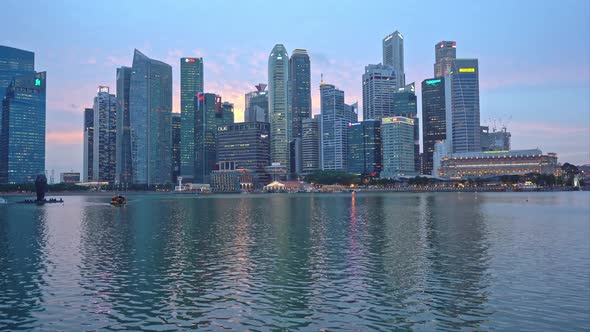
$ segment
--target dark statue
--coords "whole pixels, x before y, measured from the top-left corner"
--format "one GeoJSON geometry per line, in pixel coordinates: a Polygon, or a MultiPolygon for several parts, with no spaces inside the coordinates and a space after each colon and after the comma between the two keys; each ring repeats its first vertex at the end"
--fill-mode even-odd
{"type": "Polygon", "coordinates": [[[47,190],[47,179],[45,175],[43,174],[38,174],[36,178],[35,183],[37,199],[37,201],[44,201],[45,197],[45,194],[47,190]]]}

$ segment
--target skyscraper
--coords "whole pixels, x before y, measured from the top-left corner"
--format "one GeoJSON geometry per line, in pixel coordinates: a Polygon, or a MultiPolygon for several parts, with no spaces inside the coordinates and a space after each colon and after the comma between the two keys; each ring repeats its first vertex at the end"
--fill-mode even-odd
{"type": "Polygon", "coordinates": [[[269,110],[268,95],[266,89],[267,85],[262,83],[255,86],[257,90],[245,94],[245,122],[269,122],[269,110]]]}
{"type": "Polygon", "coordinates": [[[109,93],[109,86],[98,86],[97,97],[94,97],[93,111],[94,119],[93,123],[94,127],[93,152],[93,181],[108,182],[115,182],[116,152],[116,138],[117,100],[115,95],[109,93]]]}
{"type": "Polygon", "coordinates": [[[181,113],[172,113],[172,183],[176,183],[179,175],[180,177],[181,153],[181,113]]]}
{"type": "Polygon", "coordinates": [[[348,128],[348,142],[349,146],[348,161],[348,172],[366,176],[377,177],[381,171],[382,167],[382,161],[381,156],[382,152],[381,143],[381,121],[370,119],[361,122],[349,123],[348,128]]]}
{"type": "Polygon", "coordinates": [[[333,84],[326,84],[322,82],[320,86],[321,109],[320,132],[320,159],[321,169],[326,170],[341,170],[346,171],[347,167],[348,141],[347,132],[347,127],[349,123],[358,121],[355,111],[356,104],[348,105],[344,103],[344,91],[337,89],[333,84]]]}
{"type": "Polygon", "coordinates": [[[401,176],[411,176],[416,174],[415,162],[414,139],[414,120],[406,117],[391,117],[389,118],[383,118],[381,127],[382,145],[383,170],[381,174],[381,178],[393,178],[401,176]]]}
{"type": "Polygon", "coordinates": [[[320,128],[319,124],[320,120],[320,115],[316,115],[315,117],[303,120],[302,123],[302,162],[302,174],[310,174],[320,169],[320,128]]]}
{"type": "Polygon", "coordinates": [[[117,117],[116,126],[116,170],[115,181],[120,184],[128,184],[132,182],[132,173],[131,140],[130,121],[129,104],[130,84],[132,68],[128,67],[119,67],[116,72],[117,117]]]}
{"type": "Polygon", "coordinates": [[[441,41],[435,45],[435,53],[434,76],[436,78],[440,78],[449,73],[451,69],[451,65],[452,61],[456,59],[456,42],[452,41],[441,41]]]}
{"type": "Polygon", "coordinates": [[[433,166],[433,157],[435,145],[437,141],[441,141],[446,139],[446,126],[444,77],[439,78],[427,79],[422,82],[422,117],[423,139],[423,170],[424,174],[432,174],[433,166]]]}
{"type": "Polygon", "coordinates": [[[480,117],[479,94],[478,59],[456,59],[452,61],[451,70],[445,77],[445,99],[447,144],[449,144],[449,151],[452,153],[481,151],[480,135],[480,117]]]}
{"type": "Polygon", "coordinates": [[[14,48],[0,45],[0,101],[4,98],[8,87],[16,76],[29,73],[34,71],[34,53],[29,51],[14,48]]]}
{"type": "Polygon", "coordinates": [[[394,94],[394,100],[393,115],[397,117],[406,117],[413,120],[414,136],[414,141],[415,171],[419,174],[421,170],[420,148],[419,133],[419,120],[417,116],[417,97],[415,93],[415,83],[413,82],[400,89],[394,94]]]}
{"type": "Polygon", "coordinates": [[[404,55],[404,39],[400,32],[396,30],[396,31],[390,34],[383,39],[383,65],[391,65],[395,71],[398,77],[398,86],[405,86],[404,55]]]}
{"type": "Polygon", "coordinates": [[[137,184],[145,184],[149,185],[169,183],[171,178],[172,160],[171,124],[172,102],[172,70],[171,66],[160,61],[151,59],[135,49],[130,84],[130,119],[132,167],[133,182],[137,184]]]}
{"type": "Polygon", "coordinates": [[[287,167],[290,165],[289,158],[289,144],[291,137],[290,130],[291,117],[288,111],[289,109],[288,87],[289,77],[289,58],[285,47],[281,44],[276,44],[269,55],[268,67],[269,99],[269,109],[271,136],[271,163],[278,163],[282,166],[287,167]]]}
{"type": "Polygon", "coordinates": [[[384,117],[389,117],[393,115],[393,95],[397,90],[398,86],[396,73],[393,66],[389,65],[369,65],[365,67],[365,72],[362,77],[363,81],[362,92],[363,90],[363,120],[374,119],[380,119],[384,117]]]}
{"type": "Polygon", "coordinates": [[[204,81],[203,58],[180,58],[180,76],[181,86],[180,90],[181,98],[181,165],[180,173],[187,180],[194,178],[195,136],[195,104],[194,106],[195,95],[199,92],[204,92],[204,81]]]}
{"type": "Polygon", "coordinates": [[[291,102],[290,104],[292,115],[292,138],[300,138],[302,134],[302,121],[311,117],[312,106],[311,95],[311,88],[310,59],[306,50],[302,49],[295,49],[289,61],[290,98],[291,102]]]}
{"type": "Polygon", "coordinates": [[[93,173],[94,159],[93,155],[94,141],[94,108],[85,108],[84,112],[83,151],[83,176],[82,181],[84,182],[93,181],[93,173]]]}
{"type": "Polygon", "coordinates": [[[6,94],[2,103],[0,134],[0,183],[18,184],[34,181],[36,175],[44,173],[45,167],[46,104],[46,72],[39,72],[29,71],[16,75],[6,90],[6,94]]]}

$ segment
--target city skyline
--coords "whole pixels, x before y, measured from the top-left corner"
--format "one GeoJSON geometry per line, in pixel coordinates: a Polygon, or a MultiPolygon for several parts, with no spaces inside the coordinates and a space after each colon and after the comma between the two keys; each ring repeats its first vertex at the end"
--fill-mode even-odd
{"type": "MultiPolygon", "coordinates": [[[[236,121],[243,120],[244,93],[251,91],[254,84],[267,81],[266,70],[268,53],[274,44],[283,43],[289,53],[296,48],[304,48],[309,52],[312,64],[311,87],[314,115],[319,113],[319,82],[321,72],[326,80],[346,92],[346,103],[362,102],[361,79],[366,64],[381,62],[381,40],[398,29],[404,36],[406,82],[418,82],[431,77],[434,60],[433,45],[442,40],[457,41],[457,58],[478,58],[480,67],[481,125],[490,125],[489,118],[501,118],[508,123],[514,149],[538,147],[545,151],[558,153],[561,162],[590,163],[590,118],[587,111],[590,106],[588,57],[589,53],[588,2],[573,2],[565,6],[549,5],[539,8],[526,2],[517,3],[489,4],[484,7],[466,3],[455,2],[466,14],[460,23],[426,24],[437,11],[425,12],[411,4],[395,5],[387,3],[374,4],[382,9],[370,22],[358,15],[358,20],[371,23],[350,25],[343,20],[329,21],[333,29],[340,29],[341,38],[322,38],[313,33],[325,21],[322,14],[330,4],[316,5],[306,18],[309,24],[301,29],[270,30],[243,47],[227,47],[245,39],[246,32],[230,33],[230,27],[218,31],[206,30],[212,37],[196,38],[185,31],[174,32],[182,27],[171,21],[141,31],[133,28],[145,20],[138,14],[131,15],[127,21],[120,22],[104,16],[92,4],[77,4],[73,8],[66,4],[48,5],[40,2],[30,9],[30,22],[52,12],[66,9],[62,22],[38,31],[24,25],[17,15],[2,20],[17,26],[11,34],[0,39],[0,44],[35,52],[36,67],[47,71],[50,78],[47,94],[47,169],[57,171],[82,170],[82,128],[84,107],[90,107],[98,85],[115,87],[115,68],[131,65],[131,55],[134,47],[172,66],[174,112],[180,112],[180,72],[178,64],[181,57],[203,57],[207,91],[221,95],[224,101],[236,103],[236,121]],[[104,22],[96,22],[92,17],[79,23],[76,9],[91,13],[93,7],[104,22]],[[113,41],[108,33],[96,34],[104,24],[115,31],[122,27],[128,30],[113,41]],[[546,26],[543,19],[551,15],[557,19],[556,26],[546,26]],[[494,15],[505,15],[504,25],[494,25],[494,15]],[[530,16],[523,22],[517,15],[529,9],[530,16]],[[352,36],[356,47],[349,48],[345,39],[352,36]],[[78,31],[64,30],[75,23],[80,26],[78,31]]],[[[218,8],[231,16],[249,10],[240,4],[221,3],[218,8]]],[[[191,5],[173,4],[161,11],[183,17],[191,5]]],[[[23,5],[9,0],[5,5],[7,12],[19,12],[23,5]]],[[[286,26],[297,26],[297,17],[286,15],[283,19],[286,26]]],[[[266,10],[255,17],[267,18],[271,24],[278,21],[266,10]]],[[[344,5],[349,16],[359,12],[356,5],[344,5]]],[[[159,9],[147,4],[142,14],[157,13],[159,9]]],[[[131,7],[133,2],[116,6],[131,7]]],[[[193,5],[204,10],[206,4],[193,5]]],[[[417,91],[419,104],[421,91],[417,91]]]]}

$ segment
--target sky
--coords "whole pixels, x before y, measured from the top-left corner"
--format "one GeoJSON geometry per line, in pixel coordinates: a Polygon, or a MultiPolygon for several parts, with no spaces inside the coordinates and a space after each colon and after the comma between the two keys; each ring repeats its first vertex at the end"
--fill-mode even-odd
{"type": "Polygon", "coordinates": [[[254,90],[254,84],[267,81],[267,57],[275,44],[283,43],[290,54],[296,48],[306,48],[311,56],[313,113],[319,113],[319,83],[321,73],[326,81],[345,91],[346,103],[358,102],[362,111],[361,77],[365,66],[382,62],[382,38],[398,29],[404,36],[406,82],[416,82],[420,113],[420,81],[433,77],[434,45],[441,40],[457,41],[457,58],[479,58],[481,124],[499,127],[505,124],[512,135],[512,149],[540,148],[544,152],[557,152],[560,162],[590,164],[590,0],[538,1],[423,1],[353,1],[341,0],[272,2],[268,1],[122,1],[118,0],[84,1],[3,0],[0,15],[0,44],[35,52],[36,71],[47,71],[47,133],[46,168],[56,173],[72,170],[82,172],[83,108],[92,106],[98,85],[108,85],[114,94],[116,67],[130,66],[135,47],[151,58],[166,62],[173,67],[174,112],[179,112],[179,58],[189,56],[204,57],[204,90],[222,95],[223,100],[235,103],[236,121],[243,119],[244,93],[254,90]]]}

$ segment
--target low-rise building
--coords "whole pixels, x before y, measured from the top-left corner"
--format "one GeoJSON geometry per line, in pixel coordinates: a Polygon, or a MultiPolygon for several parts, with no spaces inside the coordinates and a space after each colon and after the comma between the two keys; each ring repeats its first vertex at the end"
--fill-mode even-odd
{"type": "Polygon", "coordinates": [[[63,172],[65,173],[60,173],[60,182],[63,183],[79,183],[81,177],[79,172],[63,172]]]}

